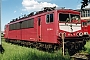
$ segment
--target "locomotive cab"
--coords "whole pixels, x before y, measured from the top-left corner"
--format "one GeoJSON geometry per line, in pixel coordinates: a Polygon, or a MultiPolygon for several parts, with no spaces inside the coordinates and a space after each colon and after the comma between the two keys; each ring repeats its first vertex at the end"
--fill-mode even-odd
{"type": "Polygon", "coordinates": [[[59,21],[59,34],[62,35],[60,34],[65,33],[65,37],[69,38],[74,37],[78,37],[83,35],[83,33],[81,29],[80,18],[80,13],[74,11],[66,10],[67,11],[60,12],[58,13],[59,17],[58,15],[59,21]]]}
{"type": "Polygon", "coordinates": [[[59,37],[62,43],[62,36],[61,36],[63,32],[65,35],[64,41],[65,43],[65,48],[67,48],[69,52],[74,52],[72,54],[76,52],[78,50],[82,49],[83,45],[84,46],[86,42],[87,41],[83,40],[83,35],[84,33],[81,26],[82,25],[80,19],[80,13],[76,11],[71,10],[67,10],[66,9],[62,10],[59,10],[58,13],[58,18],[59,24],[58,22],[59,26],[59,37]],[[79,43],[79,44],[78,45],[78,43],[79,43]]]}

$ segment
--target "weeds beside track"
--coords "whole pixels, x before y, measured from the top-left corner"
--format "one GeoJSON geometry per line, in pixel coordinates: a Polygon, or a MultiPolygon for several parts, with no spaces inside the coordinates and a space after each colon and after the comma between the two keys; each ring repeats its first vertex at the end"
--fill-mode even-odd
{"type": "Polygon", "coordinates": [[[3,47],[5,50],[6,51],[2,54],[0,54],[0,60],[70,60],[69,55],[64,57],[62,55],[61,50],[59,51],[54,52],[56,53],[51,53],[40,51],[34,48],[29,48],[16,45],[9,43],[4,42],[4,39],[2,42],[3,47]]]}

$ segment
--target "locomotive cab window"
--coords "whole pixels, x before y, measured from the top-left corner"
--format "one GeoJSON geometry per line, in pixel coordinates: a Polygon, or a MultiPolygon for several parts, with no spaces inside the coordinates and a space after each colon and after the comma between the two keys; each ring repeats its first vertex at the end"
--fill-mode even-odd
{"type": "Polygon", "coordinates": [[[80,22],[80,15],[76,14],[70,14],[71,20],[71,22],[80,22]]]}
{"type": "Polygon", "coordinates": [[[46,18],[46,22],[49,23],[49,15],[47,15],[46,18]]]}
{"type": "Polygon", "coordinates": [[[49,23],[53,22],[53,14],[50,14],[46,15],[46,22],[49,23]]]}
{"type": "Polygon", "coordinates": [[[65,21],[70,22],[69,15],[70,14],[65,14],[59,13],[59,21],[62,22],[67,22],[65,21]]]}
{"type": "Polygon", "coordinates": [[[68,13],[70,14],[59,13],[59,21],[62,22],[79,22],[80,18],[80,15],[72,14],[68,13]]]}

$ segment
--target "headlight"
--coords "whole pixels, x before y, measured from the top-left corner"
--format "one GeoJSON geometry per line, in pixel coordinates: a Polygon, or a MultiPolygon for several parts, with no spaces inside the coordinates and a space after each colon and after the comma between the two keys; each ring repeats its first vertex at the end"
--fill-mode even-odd
{"type": "Polygon", "coordinates": [[[88,32],[84,32],[84,35],[88,35],[88,32]]]}
{"type": "Polygon", "coordinates": [[[79,36],[79,32],[78,31],[77,36],[79,36]]]}
{"type": "Polygon", "coordinates": [[[81,32],[80,31],[79,36],[82,36],[84,34],[81,32]]]}

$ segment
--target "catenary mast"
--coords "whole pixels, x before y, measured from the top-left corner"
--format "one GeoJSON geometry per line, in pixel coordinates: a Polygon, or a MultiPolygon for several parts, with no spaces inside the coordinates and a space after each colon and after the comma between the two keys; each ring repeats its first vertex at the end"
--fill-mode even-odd
{"type": "Polygon", "coordinates": [[[4,51],[3,46],[2,48],[1,37],[1,0],[0,1],[0,52],[3,53],[4,51]]]}

